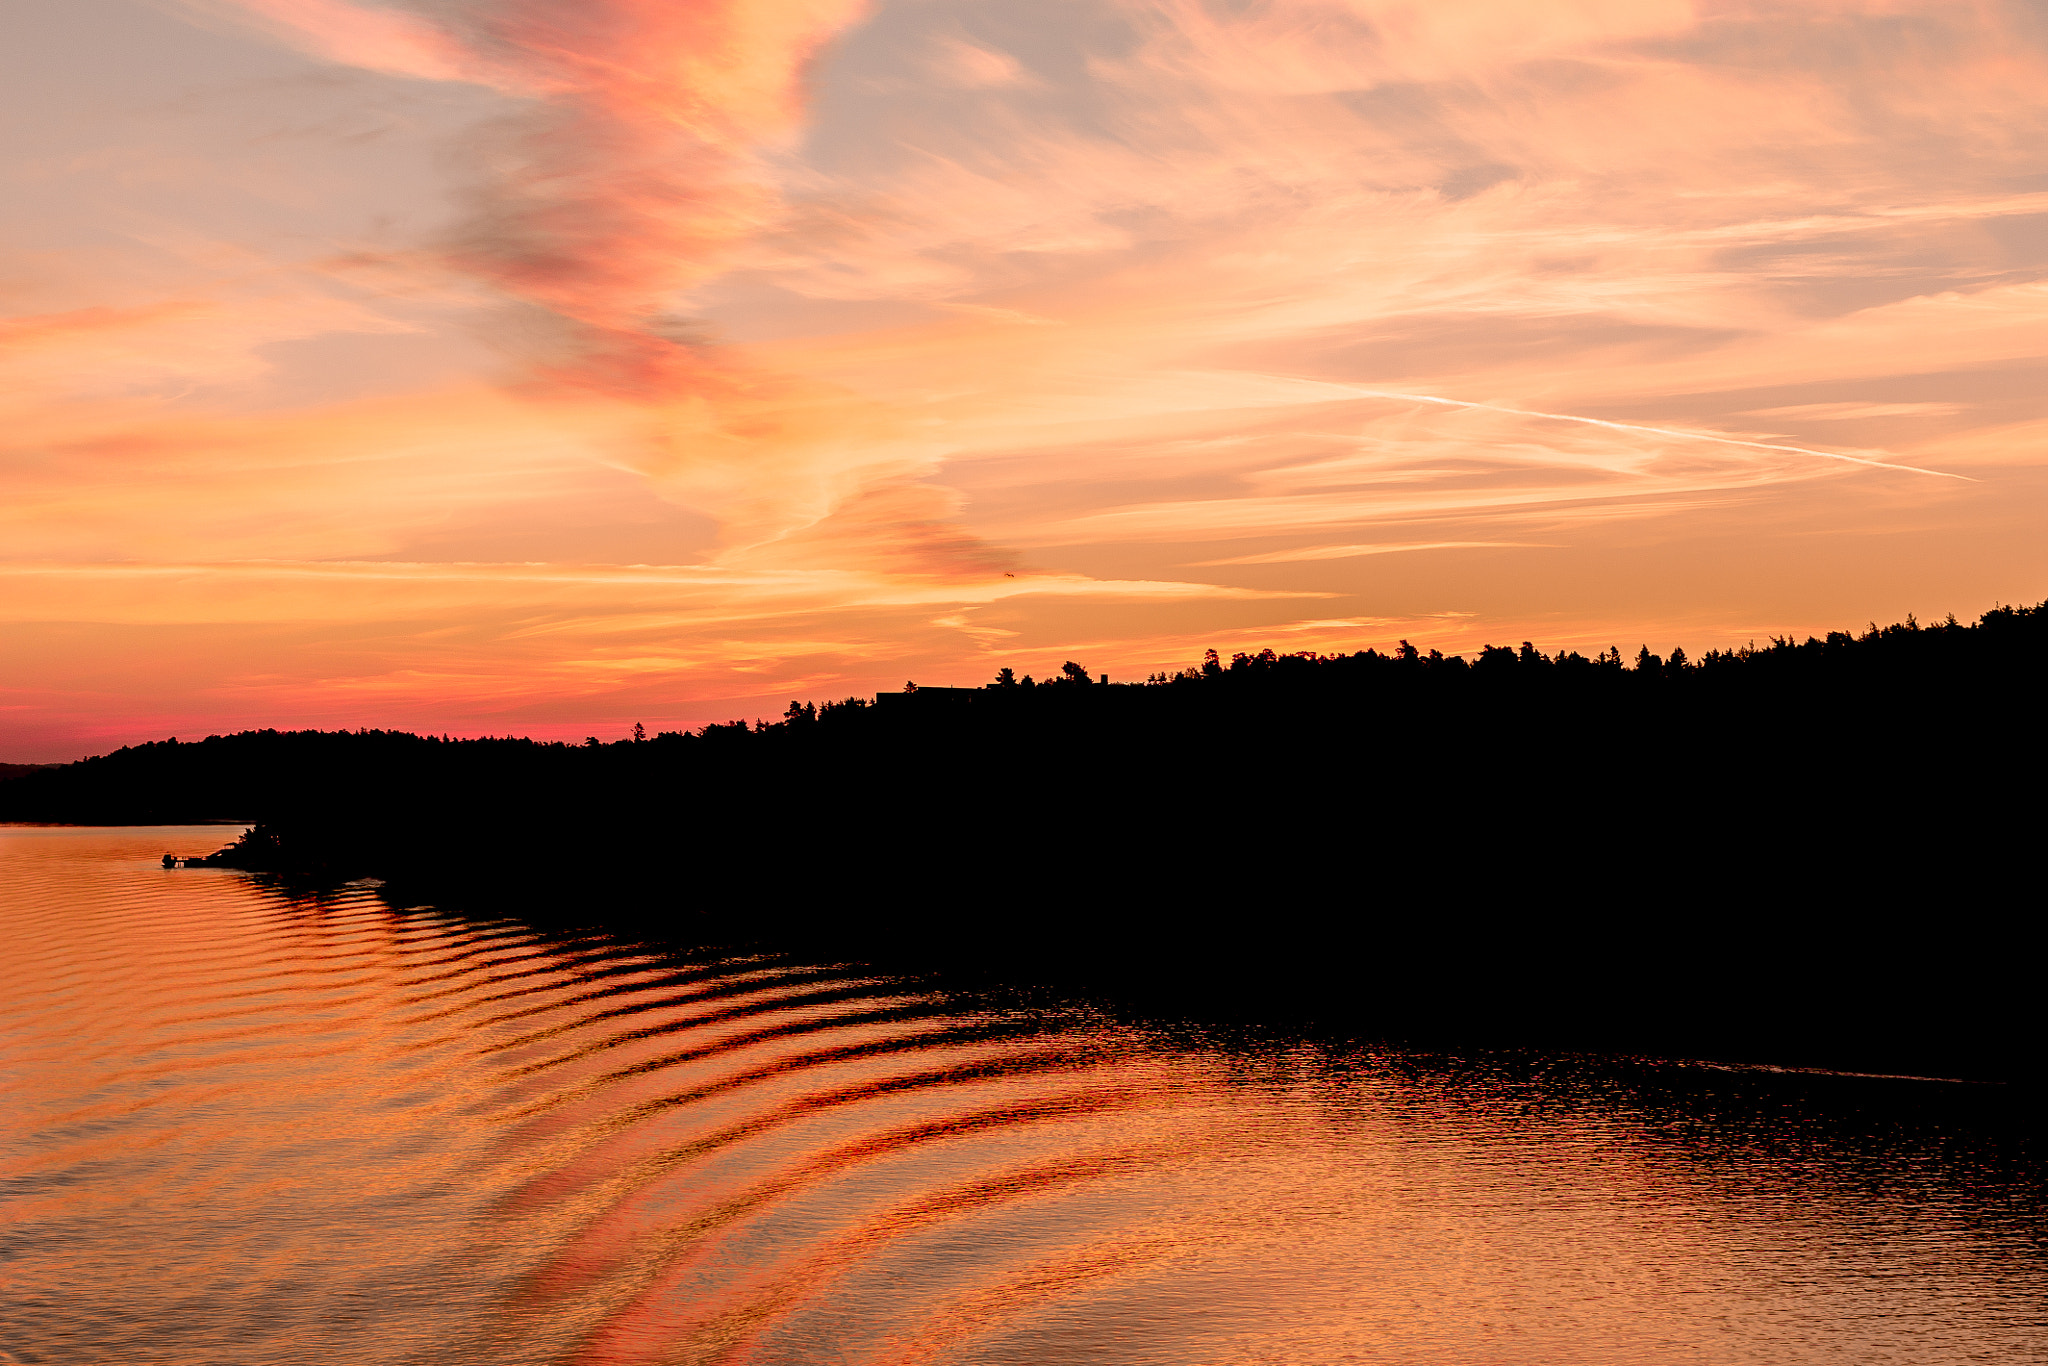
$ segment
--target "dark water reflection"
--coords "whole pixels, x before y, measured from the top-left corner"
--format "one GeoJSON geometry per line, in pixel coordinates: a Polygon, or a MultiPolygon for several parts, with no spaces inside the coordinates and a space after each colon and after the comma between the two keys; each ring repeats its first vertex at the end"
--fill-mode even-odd
{"type": "Polygon", "coordinates": [[[10,830],[0,843],[0,1361],[64,1363],[754,1363],[1928,1363],[2048,1361],[2041,1168],[2009,1127],[1975,1124],[1966,1087],[1836,1080],[1819,1085],[1559,1057],[1439,1058],[1288,1040],[1173,1036],[1081,1011],[993,1006],[822,963],[694,958],[628,940],[391,908],[368,887],[301,899],[229,872],[156,868],[165,848],[202,850],[218,832],[10,830]]]}

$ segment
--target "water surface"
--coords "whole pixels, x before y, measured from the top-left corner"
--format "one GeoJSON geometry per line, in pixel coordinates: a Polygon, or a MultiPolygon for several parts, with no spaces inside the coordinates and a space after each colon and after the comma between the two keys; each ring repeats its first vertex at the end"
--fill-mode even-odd
{"type": "Polygon", "coordinates": [[[1287,1037],[1220,1036],[945,993],[845,965],[695,954],[632,938],[391,906],[370,886],[299,895],[232,871],[160,869],[161,852],[206,853],[221,830],[0,828],[0,1361],[215,1366],[286,1363],[1119,1363],[1572,1363],[2016,1363],[2048,1360],[2042,1171],[2031,1144],[1969,1120],[1974,1101],[1951,1083],[1782,1078],[1520,1053],[1451,1058],[1287,1037]]]}

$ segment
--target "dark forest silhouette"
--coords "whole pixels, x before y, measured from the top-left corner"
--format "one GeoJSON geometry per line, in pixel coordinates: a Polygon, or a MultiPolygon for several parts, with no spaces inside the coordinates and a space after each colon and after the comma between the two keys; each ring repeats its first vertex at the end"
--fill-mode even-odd
{"type": "Polygon", "coordinates": [[[1470,660],[1402,645],[1392,653],[1235,655],[1136,683],[1106,683],[1071,661],[1044,682],[1003,671],[989,685],[790,704],[782,718],[578,745],[383,732],[256,732],[143,745],[0,783],[0,819],[122,824],[241,818],[259,822],[235,857],[244,866],[315,878],[382,876],[396,898],[550,910],[701,938],[771,940],[1187,999],[1225,995],[1246,1015],[1345,1011],[1428,1031],[1495,1031],[1509,1018],[1550,1039],[1760,1052],[1799,1038],[1803,1056],[1913,1070],[2024,1070],[2038,1065],[2030,1000],[2039,944],[2042,696],[2048,677],[2048,606],[1993,609],[1975,624],[1913,622],[1686,658],[1489,647],[1470,660]]]}

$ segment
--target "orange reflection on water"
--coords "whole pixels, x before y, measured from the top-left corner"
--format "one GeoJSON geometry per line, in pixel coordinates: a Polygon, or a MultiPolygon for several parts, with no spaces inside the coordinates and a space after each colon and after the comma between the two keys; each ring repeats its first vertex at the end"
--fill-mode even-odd
{"type": "Polygon", "coordinates": [[[363,1363],[1253,1363],[2015,1362],[2044,1356],[2041,1167],[2036,1153],[1947,1117],[1936,1087],[1903,1123],[1864,1082],[1817,1090],[1728,1074],[1561,1057],[1437,1058],[1276,1038],[1169,1035],[1090,1013],[950,996],[842,965],[701,956],[607,935],[392,907],[368,885],[298,896],[230,872],[157,868],[163,849],[203,848],[219,831],[0,830],[1,1191],[5,1201],[4,1351],[19,1360],[213,1366],[319,1359],[363,1363]]]}

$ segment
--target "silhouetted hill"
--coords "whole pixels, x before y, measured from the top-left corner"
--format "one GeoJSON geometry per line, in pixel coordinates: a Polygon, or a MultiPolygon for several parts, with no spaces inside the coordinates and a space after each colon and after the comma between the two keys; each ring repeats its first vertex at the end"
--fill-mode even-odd
{"type": "Polygon", "coordinates": [[[1978,624],[1903,625],[1671,661],[1489,648],[1471,661],[1417,652],[1239,656],[1137,684],[1104,685],[1073,664],[1057,678],[792,706],[782,721],[587,746],[372,733],[259,732],[137,747],[0,785],[0,819],[161,822],[236,816],[262,821],[249,861],[328,876],[378,874],[396,895],[665,927],[690,938],[759,939],[1201,1003],[1208,1012],[1340,1014],[1394,1028],[1757,1053],[1895,1069],[2005,1072],[2037,1066],[2031,1000],[2041,900],[2037,875],[2048,605],[1990,611],[1978,624]]]}
{"type": "Polygon", "coordinates": [[[58,765],[0,763],[0,782],[23,777],[58,765]]]}

